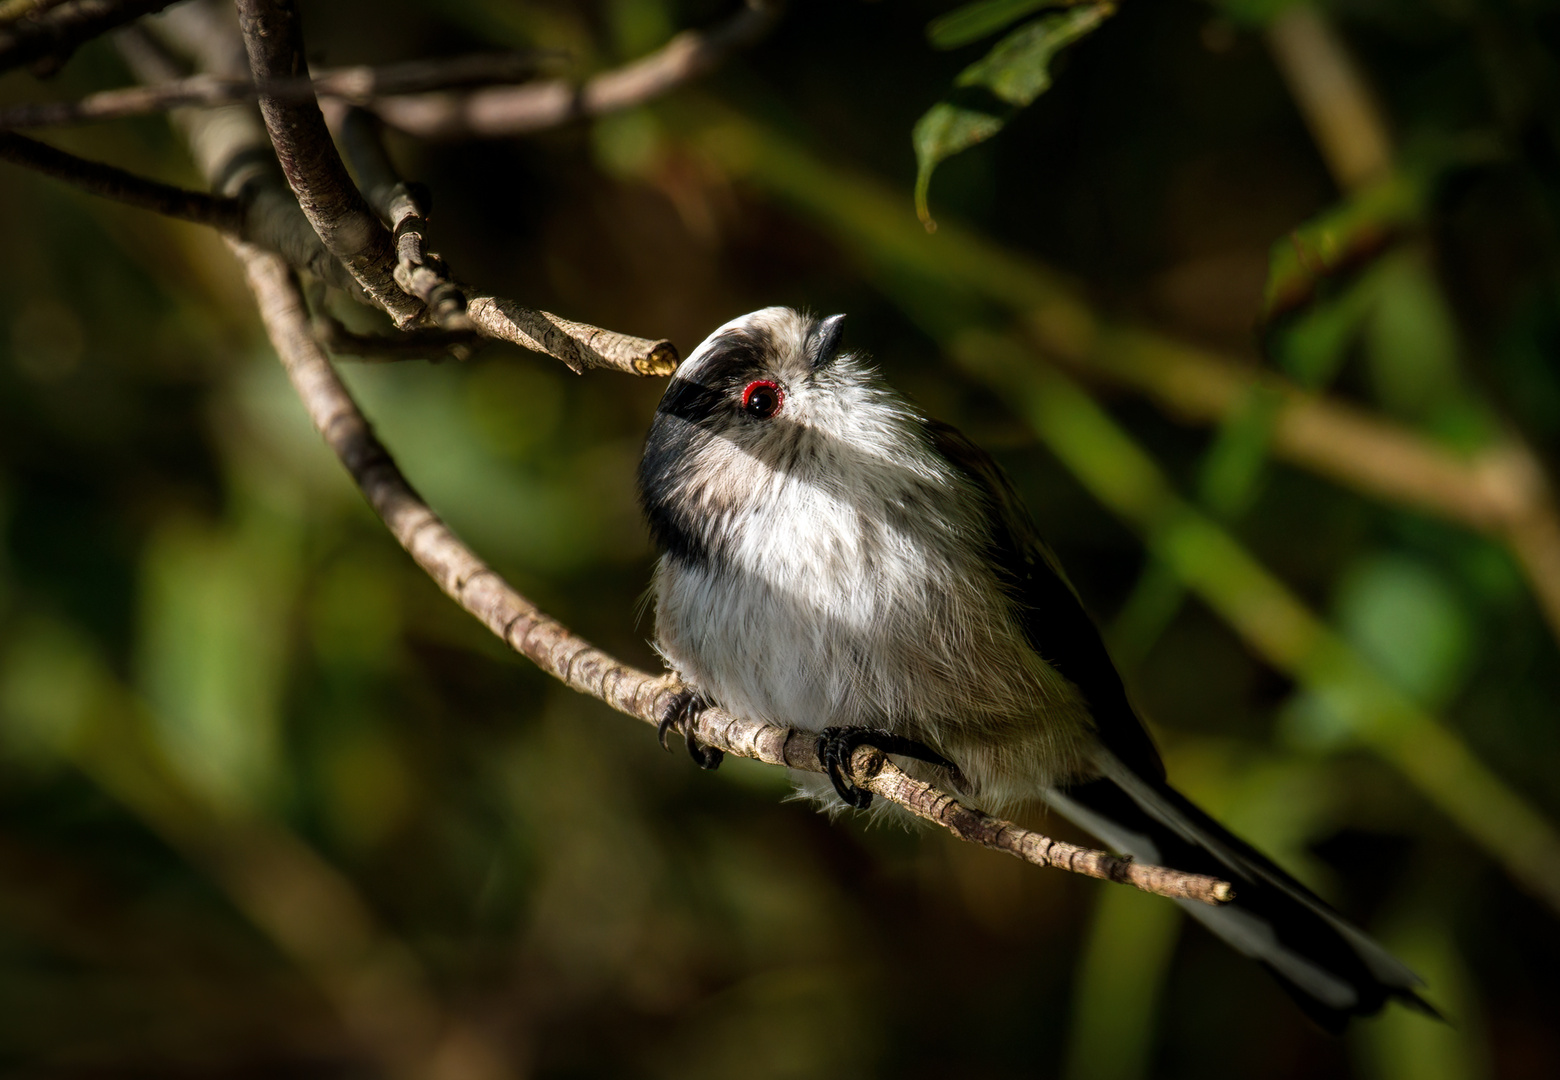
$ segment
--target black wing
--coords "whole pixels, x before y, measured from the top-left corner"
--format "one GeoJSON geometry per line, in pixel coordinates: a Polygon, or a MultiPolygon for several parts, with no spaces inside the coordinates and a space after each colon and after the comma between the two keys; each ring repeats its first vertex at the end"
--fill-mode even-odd
{"type": "Polygon", "coordinates": [[[1038,654],[1081,690],[1093,715],[1101,741],[1134,772],[1150,781],[1163,781],[1165,773],[1159,753],[1128,699],[1121,680],[1098,632],[1056,559],[1038,533],[1010,480],[992,458],[951,425],[927,420],[926,427],[934,448],[948,459],[984,494],[990,522],[992,558],[1007,574],[1012,595],[1017,602],[1027,638],[1038,654]]]}

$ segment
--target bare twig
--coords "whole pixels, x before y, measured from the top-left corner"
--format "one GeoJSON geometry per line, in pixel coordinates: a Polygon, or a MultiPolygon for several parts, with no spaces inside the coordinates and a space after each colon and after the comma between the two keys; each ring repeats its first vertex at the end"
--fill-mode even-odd
{"type": "Polygon", "coordinates": [[[466,313],[466,297],[460,288],[450,280],[443,260],[427,248],[426,236],[429,195],[421,185],[407,185],[396,172],[383,146],[376,117],[357,107],[347,107],[336,127],[344,149],[369,201],[391,227],[396,258],[395,281],[404,290],[424,301],[429,318],[440,328],[462,332],[473,327],[466,313]]]}
{"type": "Polygon", "coordinates": [[[747,47],[766,35],[780,16],[781,0],[745,0],[744,7],[710,30],[683,32],[653,53],[620,68],[597,75],[579,86],[567,80],[553,80],[516,87],[496,87],[463,94],[444,92],[378,98],[368,104],[388,124],[407,133],[427,138],[491,137],[529,133],[640,104],[710,72],[732,51],[747,47]]]}
{"type": "MultiPolygon", "coordinates": [[[[521,82],[534,76],[544,60],[555,54],[533,52],[481,53],[381,65],[322,69],[311,77],[274,80],[263,87],[267,96],[290,102],[305,102],[317,95],[361,104],[385,95],[417,93],[439,88],[521,82]]],[[[95,93],[75,101],[29,103],[0,108],[0,128],[22,128],[98,122],[152,114],[190,106],[212,107],[256,99],[261,92],[250,79],[198,74],[183,78],[172,78],[154,85],[126,87],[95,93]]]]}
{"type": "Polygon", "coordinates": [[[337,126],[344,149],[368,199],[393,226],[397,253],[396,281],[426,301],[431,317],[443,328],[455,330],[474,328],[480,333],[556,357],[577,373],[589,368],[606,368],[646,376],[669,375],[679,360],[671,342],[632,337],[524,307],[513,301],[484,295],[466,299],[475,290],[452,283],[441,260],[426,250],[426,195],[402,180],[384,150],[376,116],[362,109],[347,108],[337,126]]]}
{"type": "Polygon", "coordinates": [[[245,219],[243,206],[238,200],[192,191],[138,176],[113,166],[90,161],[11,132],[0,131],[0,159],[36,170],[94,194],[169,216],[209,226],[235,236],[243,236],[245,219]]]}
{"type": "Polygon", "coordinates": [[[333,354],[371,362],[391,362],[415,360],[438,362],[445,359],[460,361],[468,359],[481,339],[473,332],[455,332],[439,329],[416,329],[391,335],[361,334],[349,330],[338,320],[322,312],[316,304],[311,321],[313,332],[322,347],[333,354]]]}
{"type": "Polygon", "coordinates": [[[678,364],[678,352],[669,341],[639,338],[565,319],[547,312],[527,308],[511,300],[478,294],[468,286],[468,316],[482,334],[556,357],[577,373],[590,368],[605,368],[645,376],[668,376],[678,364]]]}
{"type": "Polygon", "coordinates": [[[474,290],[451,281],[443,262],[426,248],[426,193],[402,180],[384,150],[376,117],[364,110],[348,107],[337,125],[343,147],[371,204],[392,224],[397,254],[396,281],[424,300],[434,321],[445,330],[472,330],[556,357],[577,373],[589,368],[606,368],[646,376],[669,375],[678,362],[678,354],[669,341],[636,338],[524,307],[511,300],[482,295],[466,299],[474,290]]]}
{"type": "MultiPolygon", "coordinates": [[[[671,676],[657,677],[622,664],[539,610],[476,556],[413,491],[336,374],[310,331],[305,302],[285,261],[253,246],[233,243],[258,302],[265,327],[311,419],[395,537],[442,589],[513,649],[562,682],[648,724],[656,724],[677,706],[679,686],[671,676]]],[[[1233,899],[1233,888],[1223,881],[1139,863],[1056,841],[964,806],[950,796],[902,772],[874,749],[860,748],[851,760],[853,779],[862,786],[973,843],[1006,852],[1031,863],[1124,883],[1160,895],[1218,904],[1233,899]]],[[[712,708],[699,714],[692,732],[701,742],[730,753],[794,769],[821,772],[815,735],[740,718],[712,708]]]]}
{"type": "MultiPolygon", "coordinates": [[[[399,327],[410,324],[422,315],[425,305],[398,285],[394,277],[395,259],[388,234],[350,178],[329,133],[317,101],[290,102],[261,94],[260,109],[282,170],[301,207],[326,249],[350,271],[368,295],[388,312],[399,327]]],[[[308,78],[301,25],[294,0],[238,0],[237,6],[252,77],[262,87],[277,79],[308,78]]]]}
{"type": "Polygon", "coordinates": [[[169,6],[175,0],[70,0],[44,11],[35,11],[28,17],[0,26],[0,73],[31,62],[41,75],[58,69],[80,45],[111,30],[169,6]]]}

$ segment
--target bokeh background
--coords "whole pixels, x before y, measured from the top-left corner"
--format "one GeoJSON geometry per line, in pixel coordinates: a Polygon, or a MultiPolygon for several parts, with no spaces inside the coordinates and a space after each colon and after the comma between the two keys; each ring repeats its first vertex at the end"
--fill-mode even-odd
{"type": "MultiPolygon", "coordinates": [[[[292,397],[233,261],[215,236],[0,166],[0,1066],[9,1076],[1072,1077],[1348,1076],[1450,1080],[1560,1076],[1560,711],[1553,510],[1535,473],[1560,463],[1560,6],[1548,0],[1132,1],[1055,64],[1055,86],[992,140],[942,165],[930,187],[936,234],[916,221],[911,128],[991,42],[934,50],[925,29],[947,0],[796,0],[771,36],[706,79],[646,107],[522,139],[430,143],[392,138],[399,164],[434,190],[433,239],[461,276],[525,303],[690,348],[727,317],[775,302],[849,314],[847,337],[931,413],[962,426],[1007,466],[1109,639],[1180,787],[1312,884],[1421,971],[1448,1025],[1397,1008],[1335,1040],[1312,1028],[1266,976],[1159,899],[1033,867],[938,836],[831,821],[794,802],[779,771],[733,759],[712,775],[658,749],[650,731],[542,677],[443,597],[375,521],[292,397]],[[1327,408],[1309,444],[1290,421],[1318,400],[1327,408]],[[1331,98],[1313,94],[1338,64],[1359,79],[1331,98]]],[[[631,478],[661,386],[489,345],[467,363],[346,365],[347,378],[413,482],[463,536],[543,607],[621,658],[652,666],[642,599],[652,561],[631,478]]],[[[487,48],[562,48],[581,74],[614,66],[732,12],[717,0],[304,0],[314,62],[379,62],[487,48]]],[[[43,132],[54,144],[185,185],[198,179],[164,119],[43,132]]],[[[97,41],[45,83],[19,72],[0,79],[0,102],[65,98],[131,81],[109,41],[97,41]]]]}

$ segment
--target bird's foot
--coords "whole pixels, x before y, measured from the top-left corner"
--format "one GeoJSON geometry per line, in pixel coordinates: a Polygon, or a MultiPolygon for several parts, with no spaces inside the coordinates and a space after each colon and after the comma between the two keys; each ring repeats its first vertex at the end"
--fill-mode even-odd
{"type": "Polygon", "coordinates": [[[957,772],[957,768],[951,761],[919,742],[883,729],[847,726],[825,728],[818,737],[817,749],[818,756],[838,795],[848,805],[857,809],[865,809],[871,804],[872,793],[854,784],[851,778],[853,753],[860,747],[869,746],[888,754],[893,754],[925,762],[957,772]]]}
{"type": "Polygon", "coordinates": [[[672,729],[680,727],[685,736],[685,743],[691,757],[702,770],[713,770],[719,767],[724,757],[724,752],[717,748],[699,744],[693,732],[695,719],[709,704],[691,689],[683,689],[676,696],[657,726],[658,740],[663,749],[669,751],[668,736],[672,729]]]}

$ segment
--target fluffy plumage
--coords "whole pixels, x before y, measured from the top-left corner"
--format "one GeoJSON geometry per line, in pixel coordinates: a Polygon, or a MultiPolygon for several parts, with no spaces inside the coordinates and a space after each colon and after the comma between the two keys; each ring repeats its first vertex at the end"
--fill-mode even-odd
{"type": "MultiPolygon", "coordinates": [[[[956,430],[923,417],[857,356],[838,353],[840,317],[818,322],[787,308],[768,308],[729,322],[709,337],[678,369],[656,414],[640,470],[641,497],[654,537],[665,552],[654,577],[657,646],[668,663],[700,696],[738,714],[807,730],[846,725],[885,728],[926,744],[958,765],[961,776],[937,776],[931,767],[907,761],[910,771],[959,786],[963,795],[992,811],[1038,797],[1122,852],[1236,880],[1237,903],[1221,908],[1187,906],[1215,932],[1268,967],[1313,1016],[1334,1027],[1352,1014],[1374,1012],[1391,995],[1414,1001],[1412,973],[1300,885],[1167,787],[1159,756],[1132,707],[1096,630],[998,467],[956,430]],[[762,395],[751,409],[746,395],[767,382],[783,396],[772,416],[762,395]]],[[[840,806],[824,779],[804,776],[798,784],[826,805],[840,806]]]]}

